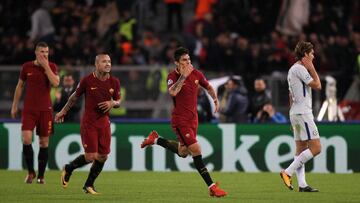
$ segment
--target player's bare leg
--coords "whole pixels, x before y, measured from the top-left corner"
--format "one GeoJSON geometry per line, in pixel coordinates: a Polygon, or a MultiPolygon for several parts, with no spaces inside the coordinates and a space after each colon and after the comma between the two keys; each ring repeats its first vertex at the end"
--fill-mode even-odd
{"type": "Polygon", "coordinates": [[[31,184],[36,177],[36,174],[34,168],[34,152],[32,146],[32,131],[28,130],[24,130],[23,132],[22,130],[23,146],[23,154],[26,164],[28,172],[28,173],[25,178],[24,182],[30,184],[31,184]]]}

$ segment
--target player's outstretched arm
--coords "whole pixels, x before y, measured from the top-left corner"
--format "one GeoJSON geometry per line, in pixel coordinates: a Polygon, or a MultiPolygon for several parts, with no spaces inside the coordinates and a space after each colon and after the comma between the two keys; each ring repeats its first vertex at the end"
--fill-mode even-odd
{"type": "Polygon", "coordinates": [[[11,111],[11,116],[12,118],[16,118],[16,116],[18,109],[18,104],[21,97],[24,86],[24,81],[20,79],[19,79],[15,90],[14,95],[11,111]]]}
{"type": "Polygon", "coordinates": [[[55,122],[60,123],[62,123],[64,121],[64,117],[71,108],[73,106],[74,106],[78,99],[77,95],[76,97],[76,92],[74,92],[69,98],[67,102],[60,112],[58,112],[55,116],[55,122]]]}

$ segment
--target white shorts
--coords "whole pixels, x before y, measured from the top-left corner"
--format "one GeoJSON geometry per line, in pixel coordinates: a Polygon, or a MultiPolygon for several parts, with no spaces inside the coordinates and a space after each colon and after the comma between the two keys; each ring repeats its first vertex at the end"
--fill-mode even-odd
{"type": "Polygon", "coordinates": [[[314,121],[314,117],[311,113],[309,114],[300,114],[290,115],[290,119],[293,131],[295,141],[299,140],[303,141],[315,139],[319,139],[319,133],[316,125],[314,121]]]}

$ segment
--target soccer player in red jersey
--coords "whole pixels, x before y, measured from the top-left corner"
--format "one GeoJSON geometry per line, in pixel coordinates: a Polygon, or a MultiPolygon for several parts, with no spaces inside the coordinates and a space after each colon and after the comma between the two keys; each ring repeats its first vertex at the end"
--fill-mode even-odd
{"type": "Polygon", "coordinates": [[[174,71],[170,72],[167,80],[169,93],[173,99],[174,106],[172,114],[171,123],[173,130],[177,137],[178,142],[164,139],[158,135],[156,131],[152,131],[141,145],[141,149],[149,145],[157,144],[175,153],[179,156],[184,158],[191,154],[196,168],[208,186],[209,190],[211,196],[221,197],[227,195],[227,193],[218,187],[218,185],[213,182],[208,171],[203,162],[201,148],[196,138],[198,125],[197,102],[198,88],[200,87],[205,88],[212,98],[215,105],[215,112],[218,112],[219,106],[217,96],[213,88],[201,72],[193,68],[187,48],[179,47],[174,54],[174,58],[176,67],[174,71]]]}
{"type": "Polygon", "coordinates": [[[36,134],[39,135],[39,142],[40,148],[38,156],[38,172],[37,183],[44,184],[44,175],[48,159],[48,151],[49,137],[53,132],[53,119],[52,115],[53,111],[50,96],[51,85],[57,88],[60,80],[57,74],[57,65],[48,61],[49,53],[49,48],[47,44],[43,42],[36,43],[35,52],[36,59],[23,64],[19,79],[15,91],[11,111],[11,117],[15,118],[18,111],[18,104],[21,97],[24,86],[26,86],[25,96],[21,122],[22,122],[23,153],[28,172],[24,182],[31,184],[36,176],[34,168],[34,154],[32,146],[32,133],[36,125],[36,134]]]}
{"type": "Polygon", "coordinates": [[[86,193],[93,194],[99,194],[94,187],[94,181],[101,172],[110,150],[111,133],[110,129],[109,110],[112,108],[119,108],[121,99],[119,94],[120,90],[120,81],[116,78],[110,75],[111,67],[111,60],[109,55],[105,54],[98,54],[95,59],[95,71],[82,79],[76,90],[69,98],[67,102],[60,112],[56,114],[55,119],[56,122],[63,122],[66,115],[69,110],[76,102],[81,95],[85,94],[85,111],[81,122],[80,131],[82,143],[85,153],[79,156],[69,163],[64,166],[62,171],[61,178],[63,189],[68,187],[70,177],[75,169],[92,162],[92,167],[83,188],[86,193]]]}

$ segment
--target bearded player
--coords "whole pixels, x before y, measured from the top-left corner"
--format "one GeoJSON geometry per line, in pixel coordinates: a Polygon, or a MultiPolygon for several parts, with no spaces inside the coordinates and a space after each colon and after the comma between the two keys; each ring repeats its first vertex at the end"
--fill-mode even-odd
{"type": "Polygon", "coordinates": [[[63,167],[61,178],[61,183],[64,189],[68,187],[70,178],[74,170],[87,164],[92,162],[92,166],[87,179],[83,187],[84,192],[90,194],[95,195],[99,194],[95,189],[94,184],[95,180],[101,172],[110,151],[111,132],[110,128],[109,111],[113,108],[119,108],[121,100],[119,95],[120,87],[120,81],[116,78],[110,75],[111,67],[111,60],[108,54],[98,54],[95,59],[96,70],[81,80],[81,81],[75,92],[70,96],[67,102],[60,112],[56,114],[55,119],[56,122],[63,122],[66,115],[69,110],[76,102],[81,95],[85,94],[85,111],[81,122],[80,131],[82,143],[85,152],[63,167]]]}

